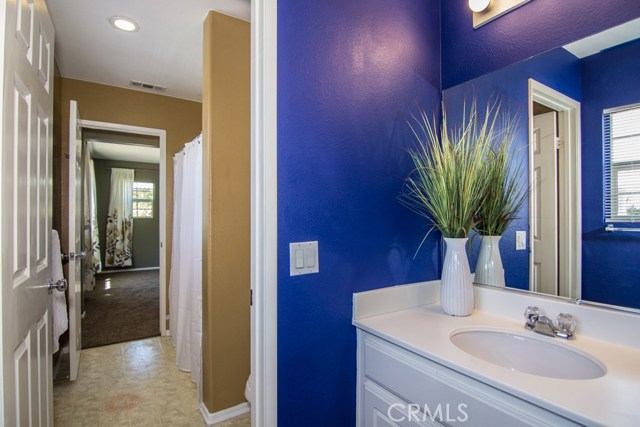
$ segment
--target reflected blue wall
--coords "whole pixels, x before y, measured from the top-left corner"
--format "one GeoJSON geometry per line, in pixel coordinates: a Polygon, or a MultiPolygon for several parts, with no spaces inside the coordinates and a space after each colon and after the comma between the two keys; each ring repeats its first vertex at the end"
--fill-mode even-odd
{"type": "MultiPolygon", "coordinates": [[[[475,98],[479,111],[480,117],[484,117],[487,103],[492,100],[500,99],[502,111],[518,119],[515,134],[515,140],[512,151],[513,170],[520,168],[520,183],[523,188],[528,188],[528,79],[531,78],[579,101],[581,96],[580,61],[573,55],[561,47],[546,53],[510,66],[443,91],[443,99],[449,123],[453,125],[461,120],[460,113],[463,109],[465,100],[468,106],[475,98]]],[[[523,289],[529,289],[529,249],[527,240],[527,250],[515,251],[515,231],[524,229],[529,237],[529,205],[527,200],[518,216],[504,234],[500,242],[500,249],[505,269],[505,280],[508,286],[523,289]]],[[[470,255],[472,272],[476,262],[479,243],[478,238],[470,255]]]]}
{"type": "Polygon", "coordinates": [[[399,204],[396,198],[411,167],[405,150],[412,142],[406,123],[407,113],[421,105],[432,111],[440,104],[440,47],[439,4],[438,0],[366,0],[303,2],[296,0],[280,0],[278,6],[278,364],[278,423],[280,427],[355,426],[356,336],[351,321],[352,293],[399,284],[439,278],[438,236],[433,235],[414,261],[413,255],[426,228],[420,218],[399,204]],[[320,274],[289,277],[289,242],[319,240],[320,274]]]}
{"type": "Polygon", "coordinates": [[[442,0],[442,87],[446,89],[525,59],[542,53],[640,16],[640,0],[534,0],[488,24],[476,29],[472,28],[472,16],[466,0],[442,0]]]}
{"type": "Polygon", "coordinates": [[[603,168],[603,110],[633,104],[640,103],[640,86],[638,79],[640,68],[640,41],[635,41],[586,58],[582,62],[583,90],[582,113],[582,162],[583,254],[582,258],[583,280],[582,295],[583,299],[618,305],[640,308],[640,233],[609,233],[604,231],[603,184],[602,174],[603,168]]]}

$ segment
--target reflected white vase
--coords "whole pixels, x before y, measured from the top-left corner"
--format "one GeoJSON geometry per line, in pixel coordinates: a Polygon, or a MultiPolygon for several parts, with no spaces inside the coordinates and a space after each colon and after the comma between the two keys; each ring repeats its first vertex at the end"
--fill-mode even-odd
{"type": "Polygon", "coordinates": [[[444,312],[454,316],[467,316],[472,313],[474,306],[474,293],[471,274],[468,259],[466,253],[466,246],[467,238],[444,238],[446,245],[446,249],[441,282],[441,305],[444,312]]]}
{"type": "Polygon", "coordinates": [[[504,270],[499,249],[499,242],[502,236],[482,236],[479,254],[476,266],[474,281],[477,283],[501,287],[505,287],[504,270]]]}

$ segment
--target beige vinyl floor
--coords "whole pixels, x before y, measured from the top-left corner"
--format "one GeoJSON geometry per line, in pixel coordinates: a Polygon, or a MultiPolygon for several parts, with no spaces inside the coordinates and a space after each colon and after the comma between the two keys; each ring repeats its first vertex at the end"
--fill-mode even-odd
{"type": "MultiPolygon", "coordinates": [[[[75,382],[66,381],[54,383],[54,427],[90,426],[95,427],[143,427],[147,426],[198,427],[206,425],[198,410],[197,390],[188,373],[182,372],[175,366],[175,350],[167,336],[147,339],[83,350],[78,378],[75,382]]],[[[216,425],[220,427],[250,427],[250,415],[246,414],[216,425]]]]}

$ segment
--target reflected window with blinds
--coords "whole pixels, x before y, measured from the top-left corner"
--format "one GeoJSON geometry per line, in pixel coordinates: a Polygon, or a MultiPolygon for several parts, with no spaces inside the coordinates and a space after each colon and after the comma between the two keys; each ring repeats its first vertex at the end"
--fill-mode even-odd
{"type": "Polygon", "coordinates": [[[604,210],[605,222],[633,222],[640,221],[640,104],[637,104],[604,111],[604,210]]]}
{"type": "Polygon", "coordinates": [[[137,219],[144,218],[153,218],[154,190],[154,184],[147,182],[134,182],[133,189],[133,217],[137,219]]]}

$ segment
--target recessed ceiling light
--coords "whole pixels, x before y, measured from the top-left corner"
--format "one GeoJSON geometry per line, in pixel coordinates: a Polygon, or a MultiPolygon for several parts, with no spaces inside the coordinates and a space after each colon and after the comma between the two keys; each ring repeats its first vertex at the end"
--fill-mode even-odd
{"type": "Polygon", "coordinates": [[[129,32],[135,32],[139,30],[139,26],[133,19],[125,17],[118,16],[114,16],[110,18],[109,17],[109,21],[114,28],[124,31],[129,32]]]}

